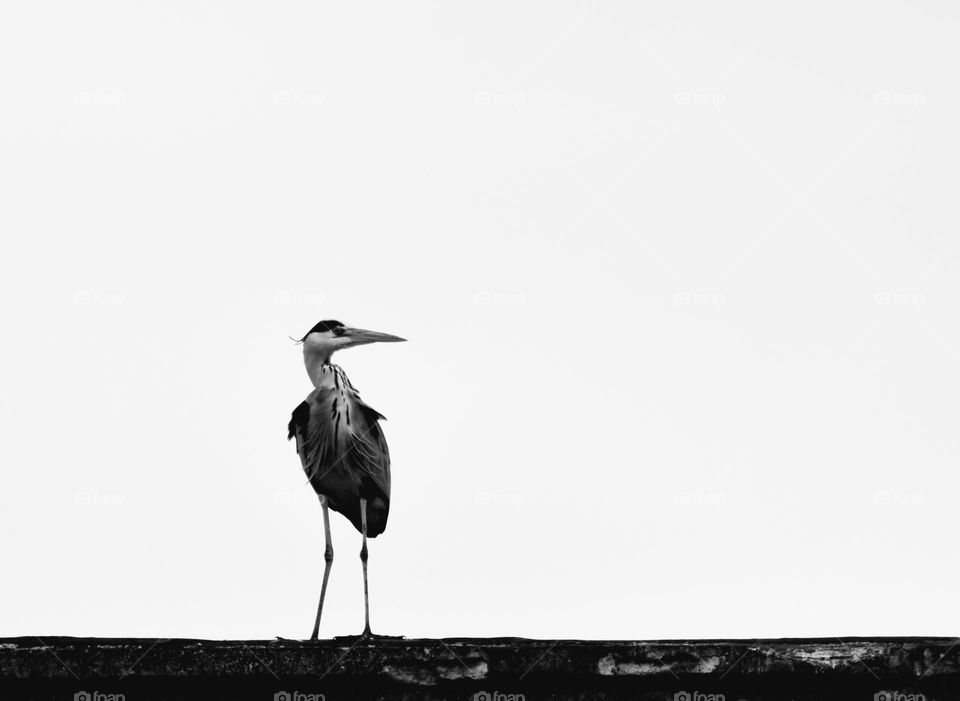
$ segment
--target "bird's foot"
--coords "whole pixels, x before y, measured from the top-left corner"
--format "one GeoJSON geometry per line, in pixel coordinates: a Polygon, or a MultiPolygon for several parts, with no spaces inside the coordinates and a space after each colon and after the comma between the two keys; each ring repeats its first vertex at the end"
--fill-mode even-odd
{"type": "Polygon", "coordinates": [[[364,641],[373,642],[387,640],[401,640],[405,637],[401,635],[390,635],[376,634],[368,629],[358,635],[336,636],[332,639],[336,642],[354,644],[358,644],[364,641]]]}

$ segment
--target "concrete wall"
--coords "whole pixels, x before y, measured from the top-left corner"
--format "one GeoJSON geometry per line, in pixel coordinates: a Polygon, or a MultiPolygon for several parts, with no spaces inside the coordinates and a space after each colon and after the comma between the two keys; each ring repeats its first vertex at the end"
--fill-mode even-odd
{"type": "Polygon", "coordinates": [[[192,699],[247,698],[282,701],[333,701],[351,698],[446,698],[481,701],[529,701],[535,699],[668,699],[676,701],[737,701],[741,699],[844,699],[848,701],[935,701],[960,699],[960,645],[956,639],[937,638],[722,641],[539,641],[520,639],[370,640],[342,639],[321,642],[42,638],[0,638],[0,698],[57,698],[80,701],[131,701],[174,698],[192,699]]]}

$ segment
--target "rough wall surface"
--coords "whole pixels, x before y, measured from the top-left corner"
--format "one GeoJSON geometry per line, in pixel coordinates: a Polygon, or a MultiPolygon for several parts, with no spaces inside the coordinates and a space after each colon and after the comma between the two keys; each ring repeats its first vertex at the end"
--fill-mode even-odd
{"type": "Polygon", "coordinates": [[[56,698],[80,701],[137,701],[141,699],[224,699],[247,698],[282,701],[333,701],[351,698],[447,698],[482,701],[531,701],[535,699],[670,699],[676,701],[737,701],[741,699],[836,699],[872,701],[960,701],[960,640],[945,638],[871,638],[774,640],[636,641],[547,641],[512,638],[474,639],[336,639],[313,643],[298,641],[229,641],[20,637],[0,639],[0,698],[56,698]]]}

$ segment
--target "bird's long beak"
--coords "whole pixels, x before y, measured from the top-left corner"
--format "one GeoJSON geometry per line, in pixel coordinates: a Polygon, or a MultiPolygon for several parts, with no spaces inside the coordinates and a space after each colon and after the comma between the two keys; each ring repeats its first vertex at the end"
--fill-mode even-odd
{"type": "Polygon", "coordinates": [[[363,329],[348,327],[344,329],[343,336],[349,338],[351,341],[350,345],[359,345],[380,342],[402,342],[407,340],[405,338],[389,334],[363,329]]]}

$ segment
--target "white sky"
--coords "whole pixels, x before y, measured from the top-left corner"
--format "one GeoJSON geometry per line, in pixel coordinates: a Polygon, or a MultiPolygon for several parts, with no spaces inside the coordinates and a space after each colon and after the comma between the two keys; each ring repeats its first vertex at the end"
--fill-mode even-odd
{"type": "MultiPolygon", "coordinates": [[[[236,638],[305,637],[312,626],[323,563],[321,512],[285,434],[289,414],[310,389],[294,337],[326,317],[404,336],[410,343],[348,350],[336,356],[366,400],[386,415],[394,482],[389,528],[370,545],[372,620],[375,631],[413,636],[498,635],[576,638],[956,634],[958,359],[958,9],[950,3],[849,2],[666,3],[429,3],[405,0],[395,3],[6,3],[0,11],[0,183],[2,358],[0,365],[0,517],[5,569],[0,581],[0,633],[236,638]]],[[[357,633],[363,624],[359,533],[334,513],[335,559],[322,635],[357,633]]]]}

